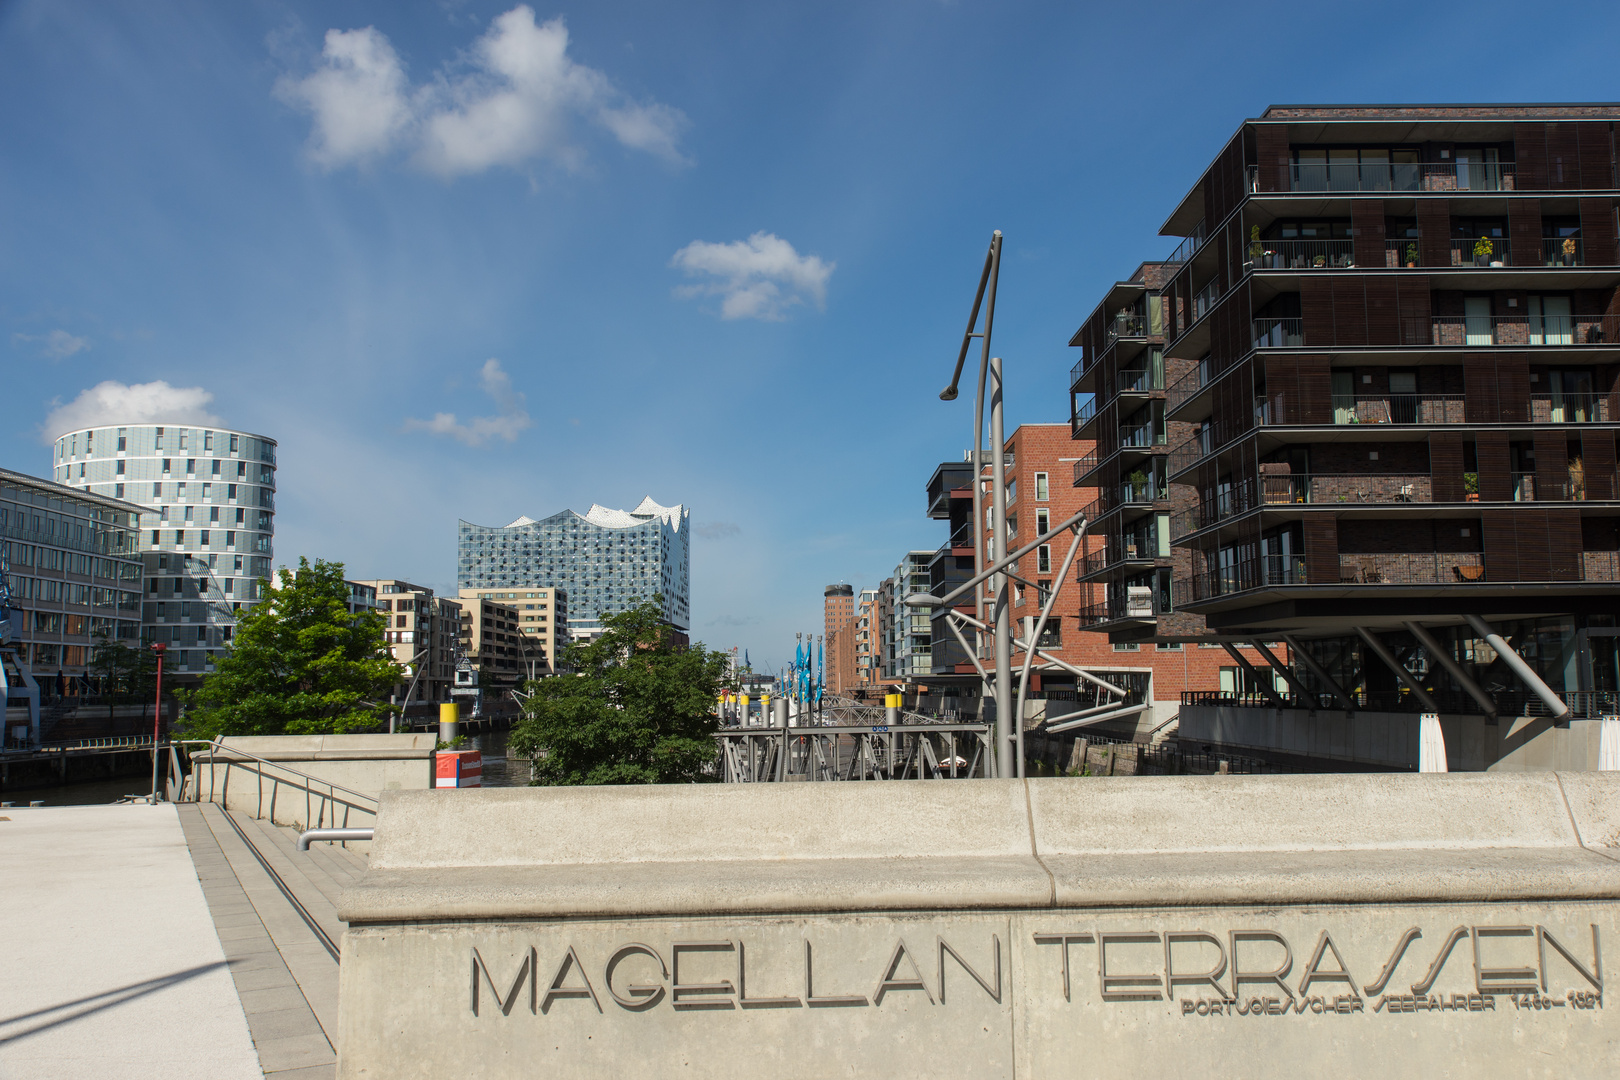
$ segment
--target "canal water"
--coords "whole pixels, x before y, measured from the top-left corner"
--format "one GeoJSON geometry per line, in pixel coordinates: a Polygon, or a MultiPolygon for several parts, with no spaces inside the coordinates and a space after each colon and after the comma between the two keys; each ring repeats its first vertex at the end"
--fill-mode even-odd
{"type": "MultiPolygon", "coordinates": [[[[111,779],[99,779],[61,785],[0,790],[0,801],[14,802],[18,807],[26,807],[30,802],[39,801],[48,806],[63,806],[108,804],[130,795],[148,795],[151,789],[150,774],[144,773],[111,779]]],[[[485,787],[528,786],[530,779],[530,765],[526,759],[508,757],[506,750],[507,732],[491,732],[469,736],[467,748],[479,750],[483,756],[482,782],[485,787]]]]}

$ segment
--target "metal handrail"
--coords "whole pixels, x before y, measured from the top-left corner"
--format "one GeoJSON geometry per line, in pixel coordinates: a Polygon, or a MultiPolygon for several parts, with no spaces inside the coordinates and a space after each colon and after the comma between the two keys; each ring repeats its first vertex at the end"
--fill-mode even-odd
{"type": "Polygon", "coordinates": [[[374,828],[322,828],[306,830],[300,833],[297,842],[297,850],[307,851],[311,842],[334,842],[367,841],[374,839],[374,828]]]}
{"type": "MultiPolygon", "coordinates": [[[[201,745],[258,762],[318,784],[325,785],[334,792],[338,791],[369,803],[374,813],[379,804],[375,797],[350,789],[323,778],[315,777],[290,767],[284,763],[263,757],[241,749],[226,746],[218,739],[213,740],[175,740],[173,745],[201,745]]],[[[213,759],[210,754],[211,764],[213,759]]]]}

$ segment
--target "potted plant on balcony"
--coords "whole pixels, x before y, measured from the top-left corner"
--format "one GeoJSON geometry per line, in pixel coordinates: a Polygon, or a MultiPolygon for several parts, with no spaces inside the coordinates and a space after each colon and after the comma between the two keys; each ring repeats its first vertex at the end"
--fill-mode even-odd
{"type": "Polygon", "coordinates": [[[1254,225],[1250,228],[1248,249],[1250,265],[1255,268],[1272,268],[1274,253],[1266,249],[1260,237],[1260,229],[1258,225],[1254,225]]]}
{"type": "Polygon", "coordinates": [[[1494,252],[1494,244],[1490,237],[1482,236],[1475,243],[1473,252],[1476,265],[1481,266],[1501,266],[1501,262],[1493,260],[1494,252]]]}
{"type": "Polygon", "coordinates": [[[1577,250],[1577,240],[1573,237],[1566,237],[1562,243],[1562,260],[1564,266],[1575,265],[1575,258],[1577,250]]]}
{"type": "Polygon", "coordinates": [[[1586,496],[1584,469],[1584,463],[1582,458],[1578,456],[1570,460],[1568,467],[1568,481],[1571,500],[1584,501],[1586,496]]]}
{"type": "Polygon", "coordinates": [[[1407,268],[1416,268],[1418,259],[1418,248],[1416,243],[1407,243],[1405,250],[1405,264],[1407,268]]]}
{"type": "Polygon", "coordinates": [[[1148,481],[1147,474],[1141,469],[1137,469],[1127,476],[1127,482],[1130,486],[1133,499],[1140,495],[1144,500],[1147,493],[1148,481]]]}
{"type": "Polygon", "coordinates": [[[1478,472],[1464,472],[1463,477],[1465,500],[1469,502],[1479,502],[1478,472]]]}

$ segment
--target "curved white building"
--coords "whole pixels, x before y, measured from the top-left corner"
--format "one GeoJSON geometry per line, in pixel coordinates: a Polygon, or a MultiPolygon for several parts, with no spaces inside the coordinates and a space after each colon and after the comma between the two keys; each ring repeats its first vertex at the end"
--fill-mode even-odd
{"type": "Polygon", "coordinates": [[[141,506],[137,547],[144,564],[145,582],[142,609],[142,637],[168,646],[165,670],[199,675],[212,667],[212,656],[230,641],[238,609],[259,599],[259,579],[269,577],[272,568],[275,501],[276,441],[257,434],[191,425],[102,425],[65,433],[55,441],[53,478],[59,483],[141,506]]]}
{"type": "MultiPolygon", "coordinates": [[[[539,587],[565,591],[568,603],[570,635],[577,641],[601,634],[601,618],[662,594],[665,619],[684,632],[690,628],[690,511],[682,506],[664,507],[647,497],[631,512],[593,505],[585,515],[566,510],[539,521],[523,516],[504,527],[480,526],[461,520],[458,541],[458,586],[465,596],[468,590],[516,590],[539,587]]],[[[513,598],[493,591],[490,598],[513,598]]]]}

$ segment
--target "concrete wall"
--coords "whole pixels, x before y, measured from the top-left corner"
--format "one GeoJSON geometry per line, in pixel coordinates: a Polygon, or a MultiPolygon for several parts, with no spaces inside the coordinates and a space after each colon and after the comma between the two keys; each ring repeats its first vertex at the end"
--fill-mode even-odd
{"type": "MultiPolygon", "coordinates": [[[[1263,750],[1406,769],[1417,769],[1419,716],[1414,713],[1315,711],[1203,706],[1183,706],[1178,732],[1183,740],[1226,747],[1263,750]]],[[[1561,728],[1546,718],[1500,718],[1498,724],[1487,723],[1483,716],[1446,716],[1441,717],[1449,765],[1452,772],[1549,770],[1578,771],[1596,769],[1599,747],[1599,721],[1574,719],[1561,728]]]]}
{"type": "Polygon", "coordinates": [[[368,827],[375,821],[371,803],[384,791],[433,789],[435,734],[353,734],[238,737],[224,739],[222,751],[193,755],[192,791],[202,800],[223,803],[227,808],[300,829],[316,827],[368,827]],[[269,760],[270,764],[248,758],[247,753],[269,760]],[[365,796],[360,799],[328,784],[365,796]]]}
{"type": "Polygon", "coordinates": [[[1620,1015],[1600,1006],[1596,951],[1620,932],[1620,774],[1226,777],[385,792],[368,874],[343,897],[339,1077],[560,1076],[937,1077],[1180,1076],[1222,1065],[1246,1077],[1320,1075],[1599,1076],[1620,1056],[1620,1015]]]}

